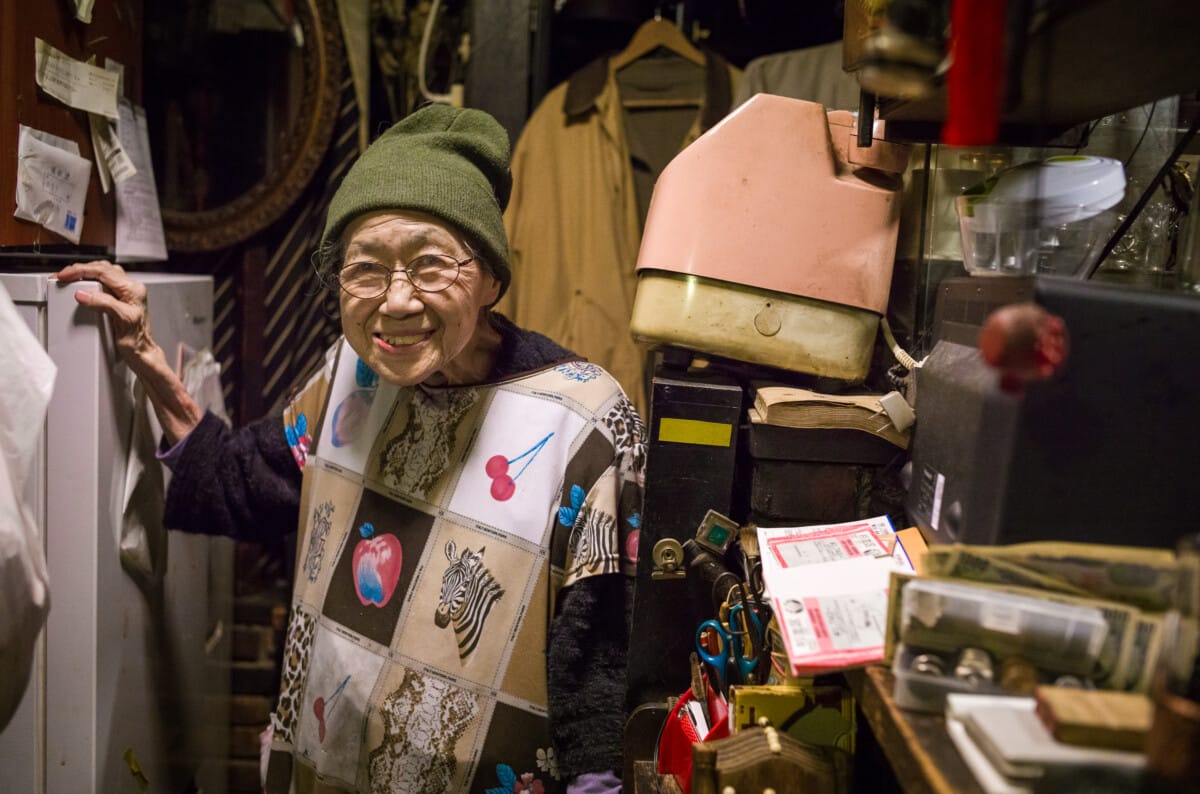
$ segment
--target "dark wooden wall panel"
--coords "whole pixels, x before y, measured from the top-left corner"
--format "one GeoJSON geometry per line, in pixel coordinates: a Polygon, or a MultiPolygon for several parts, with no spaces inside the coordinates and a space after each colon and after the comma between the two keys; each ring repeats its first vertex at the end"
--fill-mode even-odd
{"type": "MultiPolygon", "coordinates": [[[[107,56],[125,65],[125,95],[137,103],[141,103],[143,19],[142,0],[117,0],[95,3],[92,23],[86,24],[73,19],[73,5],[67,0],[0,0],[0,125],[0,186],[4,186],[4,207],[0,214],[0,246],[51,247],[71,246],[71,242],[33,223],[13,218],[13,185],[15,187],[19,123],[78,142],[82,156],[94,161],[87,114],[71,108],[40,90],[35,80],[35,37],[41,38],[72,57],[85,61],[92,55],[101,66],[107,56]]],[[[111,249],[115,241],[115,206],[112,194],[104,195],[94,168],[88,191],[80,245],[111,249]]]]}

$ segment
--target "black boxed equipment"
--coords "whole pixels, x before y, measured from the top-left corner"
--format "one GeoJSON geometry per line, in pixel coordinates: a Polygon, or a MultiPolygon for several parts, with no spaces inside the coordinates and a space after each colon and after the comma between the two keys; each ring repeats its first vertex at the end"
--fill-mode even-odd
{"type": "Polygon", "coordinates": [[[649,440],[628,667],[629,706],[679,696],[690,684],[689,655],[694,649],[695,631],[700,621],[712,615],[700,615],[692,603],[687,578],[656,575],[655,546],[667,538],[681,543],[693,538],[708,509],[729,515],[731,511],[739,421],[743,413],[743,390],[737,382],[728,377],[660,366],[653,380],[649,440]]]}
{"type": "Polygon", "coordinates": [[[918,372],[909,512],[928,542],[1003,543],[1050,539],[1130,545],[1169,546],[1195,526],[1194,487],[1200,480],[1200,439],[1196,410],[1200,403],[1200,299],[1196,296],[1037,276],[1032,281],[1032,300],[1066,322],[1070,349],[1063,369],[1047,381],[1030,383],[1022,396],[1001,392],[997,373],[982,362],[978,349],[942,338],[918,372]]]}
{"type": "MultiPolygon", "coordinates": [[[[885,439],[852,428],[798,428],[750,422],[748,426],[748,456],[750,505],[750,520],[760,525],[771,525],[836,523],[866,517],[879,500],[874,498],[881,467],[903,457],[906,452],[885,439]]],[[[885,506],[882,512],[892,512],[885,506]]]]}

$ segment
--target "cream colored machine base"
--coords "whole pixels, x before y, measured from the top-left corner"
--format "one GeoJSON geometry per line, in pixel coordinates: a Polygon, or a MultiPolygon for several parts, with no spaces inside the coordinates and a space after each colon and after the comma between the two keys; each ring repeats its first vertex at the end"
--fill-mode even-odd
{"type": "Polygon", "coordinates": [[[637,339],[672,344],[743,361],[856,382],[866,377],[880,317],[874,312],[819,300],[688,275],[663,271],[641,270],[630,327],[637,339]]]}

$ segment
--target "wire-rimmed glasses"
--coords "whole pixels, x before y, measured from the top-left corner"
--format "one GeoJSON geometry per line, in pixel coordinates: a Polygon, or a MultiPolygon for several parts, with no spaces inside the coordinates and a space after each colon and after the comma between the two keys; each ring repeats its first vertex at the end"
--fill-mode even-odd
{"type": "Polygon", "coordinates": [[[335,277],[339,286],[353,297],[370,300],[382,296],[389,290],[395,273],[403,273],[417,292],[436,293],[446,290],[457,281],[462,266],[474,260],[474,255],[461,261],[444,254],[423,254],[401,268],[392,269],[378,263],[368,261],[347,263],[337,273],[335,277]]]}

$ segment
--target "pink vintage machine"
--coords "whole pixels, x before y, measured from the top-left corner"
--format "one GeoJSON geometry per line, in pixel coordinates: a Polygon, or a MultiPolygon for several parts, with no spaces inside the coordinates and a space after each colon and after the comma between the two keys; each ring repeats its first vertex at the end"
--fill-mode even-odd
{"type": "Polygon", "coordinates": [[[759,93],[674,158],[663,171],[654,189],[637,264],[639,278],[630,327],[636,337],[735,359],[845,380],[865,378],[880,318],[886,310],[897,237],[902,173],[908,163],[908,147],[876,139],[869,148],[856,146],[856,116],[846,111],[827,111],[819,104],[759,93]]]}

